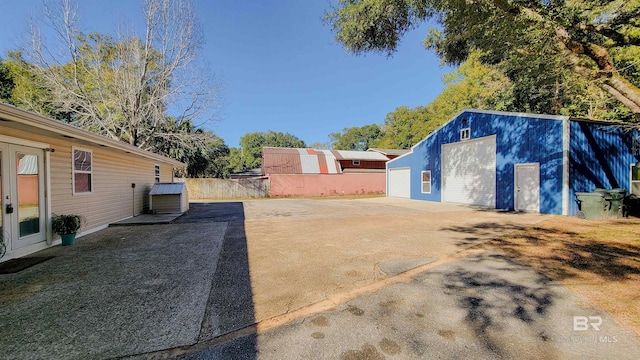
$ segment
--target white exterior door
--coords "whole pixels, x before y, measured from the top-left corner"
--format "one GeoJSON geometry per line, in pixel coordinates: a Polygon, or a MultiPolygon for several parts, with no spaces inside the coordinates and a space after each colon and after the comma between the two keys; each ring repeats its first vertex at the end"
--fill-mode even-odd
{"type": "Polygon", "coordinates": [[[539,201],[540,197],[540,186],[539,163],[530,163],[528,164],[516,164],[514,168],[515,197],[515,201],[514,207],[516,211],[527,211],[540,212],[540,207],[539,201]]]}
{"type": "Polygon", "coordinates": [[[411,173],[410,168],[399,168],[397,169],[389,169],[388,174],[388,196],[393,197],[410,198],[411,191],[410,190],[410,185],[411,173]]]}
{"type": "Polygon", "coordinates": [[[442,145],[442,166],[443,202],[450,202],[486,206],[495,208],[496,204],[496,136],[482,138],[450,144],[442,145]]]}
{"type": "Polygon", "coordinates": [[[44,189],[45,182],[44,163],[44,151],[40,149],[18,145],[0,143],[0,175],[1,179],[0,194],[2,201],[2,215],[0,219],[0,228],[7,252],[17,250],[46,240],[45,202],[44,189]]]}

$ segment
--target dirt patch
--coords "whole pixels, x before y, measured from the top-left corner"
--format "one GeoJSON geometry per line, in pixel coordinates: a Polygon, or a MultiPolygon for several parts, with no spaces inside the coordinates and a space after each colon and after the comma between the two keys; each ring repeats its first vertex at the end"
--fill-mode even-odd
{"type": "Polygon", "coordinates": [[[620,323],[628,328],[640,337],[640,219],[636,218],[604,221],[592,221],[558,215],[538,224],[489,242],[485,246],[497,249],[504,252],[516,261],[532,266],[547,276],[565,285],[585,298],[590,302],[606,311],[620,323]]]}

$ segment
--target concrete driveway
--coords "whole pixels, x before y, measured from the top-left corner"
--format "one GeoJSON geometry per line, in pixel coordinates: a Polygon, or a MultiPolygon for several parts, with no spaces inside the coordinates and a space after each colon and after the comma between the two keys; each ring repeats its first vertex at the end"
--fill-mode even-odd
{"type": "Polygon", "coordinates": [[[38,254],[56,257],[15,274],[0,275],[0,358],[173,358],[203,359],[216,358],[273,359],[326,358],[337,359],[502,358],[634,358],[640,351],[639,340],[602,312],[530,268],[516,264],[501,255],[473,247],[489,239],[543,220],[543,215],[502,213],[456,205],[384,198],[350,200],[267,200],[193,204],[191,213],[170,224],[111,228],[80,238],[74,247],[57,247],[38,254]]]}

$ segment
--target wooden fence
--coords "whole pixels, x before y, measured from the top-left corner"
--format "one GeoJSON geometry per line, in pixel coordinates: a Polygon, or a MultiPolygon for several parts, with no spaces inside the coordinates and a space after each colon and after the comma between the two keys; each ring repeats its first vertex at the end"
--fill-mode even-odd
{"type": "Polygon", "coordinates": [[[187,185],[189,200],[210,199],[227,199],[250,198],[265,198],[269,197],[270,189],[270,183],[269,179],[225,179],[203,178],[191,178],[184,179],[187,185]]]}

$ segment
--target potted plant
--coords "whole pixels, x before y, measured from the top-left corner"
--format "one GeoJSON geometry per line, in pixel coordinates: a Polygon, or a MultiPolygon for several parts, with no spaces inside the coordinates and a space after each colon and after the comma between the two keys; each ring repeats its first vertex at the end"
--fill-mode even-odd
{"type": "Polygon", "coordinates": [[[75,242],[75,238],[76,234],[80,228],[84,225],[84,219],[82,216],[73,214],[69,214],[65,215],[54,215],[52,218],[52,231],[60,235],[62,239],[62,245],[73,245],[75,242]]]}

